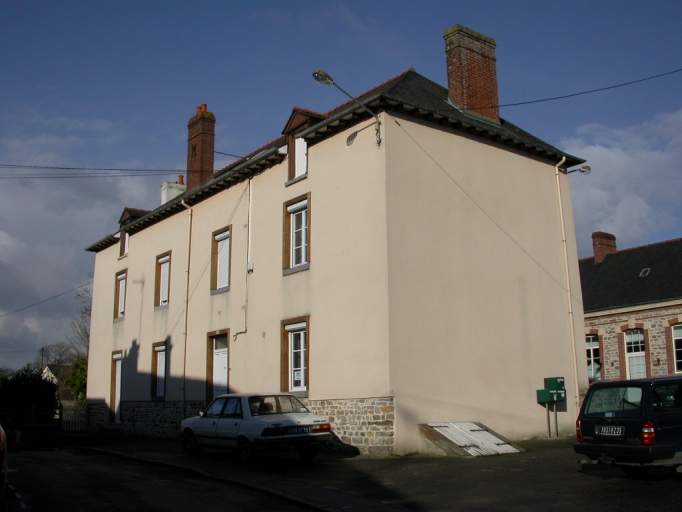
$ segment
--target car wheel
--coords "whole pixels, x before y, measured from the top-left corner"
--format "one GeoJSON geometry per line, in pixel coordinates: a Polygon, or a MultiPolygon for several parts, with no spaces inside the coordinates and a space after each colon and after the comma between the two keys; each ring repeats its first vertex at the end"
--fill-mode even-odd
{"type": "Polygon", "coordinates": [[[628,477],[635,478],[640,478],[648,474],[651,468],[650,466],[624,466],[626,465],[620,467],[628,477]]]}
{"type": "Polygon", "coordinates": [[[238,453],[240,462],[244,464],[252,464],[258,461],[258,454],[256,449],[252,443],[247,439],[242,437],[238,439],[238,453]]]}
{"type": "Polygon", "coordinates": [[[317,453],[317,447],[313,446],[309,446],[305,447],[298,448],[298,452],[300,459],[304,462],[309,463],[313,461],[316,457],[317,453]]]}
{"type": "Polygon", "coordinates": [[[183,436],[183,448],[186,455],[192,457],[198,456],[203,450],[203,447],[199,444],[194,435],[191,431],[186,431],[183,436]]]}

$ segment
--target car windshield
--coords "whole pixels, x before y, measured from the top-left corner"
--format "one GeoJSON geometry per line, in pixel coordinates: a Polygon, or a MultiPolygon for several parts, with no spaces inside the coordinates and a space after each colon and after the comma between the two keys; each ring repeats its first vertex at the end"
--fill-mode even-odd
{"type": "Polygon", "coordinates": [[[308,409],[293,395],[263,395],[261,396],[253,396],[248,399],[250,411],[252,416],[288,413],[309,413],[308,409]]]}
{"type": "Polygon", "coordinates": [[[641,416],[642,388],[638,386],[622,385],[624,386],[597,388],[592,390],[589,396],[585,409],[585,416],[589,417],[608,418],[636,418],[641,416]]]}

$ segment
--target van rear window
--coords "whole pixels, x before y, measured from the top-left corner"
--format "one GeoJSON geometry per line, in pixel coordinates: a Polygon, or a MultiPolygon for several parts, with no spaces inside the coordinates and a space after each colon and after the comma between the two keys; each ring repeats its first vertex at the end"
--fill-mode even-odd
{"type": "Polygon", "coordinates": [[[585,408],[585,415],[588,417],[611,418],[636,418],[641,416],[642,387],[625,385],[621,387],[612,387],[596,388],[592,389],[588,397],[588,401],[585,408]]]}

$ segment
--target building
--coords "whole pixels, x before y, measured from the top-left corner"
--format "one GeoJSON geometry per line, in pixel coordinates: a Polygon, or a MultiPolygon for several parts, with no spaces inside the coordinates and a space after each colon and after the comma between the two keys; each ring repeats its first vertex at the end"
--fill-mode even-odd
{"type": "Polygon", "coordinates": [[[545,377],[565,376],[569,398],[560,415],[560,430],[572,433],[580,389],[587,388],[587,371],[575,358],[584,351],[577,257],[567,168],[583,163],[499,117],[494,40],[457,24],[445,32],[449,87],[436,84],[411,69],[325,114],[295,107],[280,137],[223,169],[213,173],[215,117],[203,104],[189,121],[187,186],[173,183],[161,206],[147,213],[126,209],[118,231],[87,248],[95,254],[88,398],[93,429],[117,425],[130,433],[175,436],[181,419],[195,414],[218,393],[283,390],[298,394],[312,410],[329,415],[337,438],[371,455],[403,454],[418,450],[418,424],[437,421],[478,421],[514,440],[546,434],[545,409],[535,401],[545,377]]]}
{"type": "Polygon", "coordinates": [[[585,317],[585,329],[588,372],[590,380],[602,379],[611,380],[662,376],[682,372],[682,269],[682,238],[618,251],[615,235],[596,231],[592,236],[595,256],[579,260],[585,317]]]}

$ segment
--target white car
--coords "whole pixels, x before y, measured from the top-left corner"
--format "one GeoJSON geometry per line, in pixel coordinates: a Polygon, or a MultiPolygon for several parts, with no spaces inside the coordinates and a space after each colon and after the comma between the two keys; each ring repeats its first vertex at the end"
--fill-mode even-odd
{"type": "Polygon", "coordinates": [[[305,461],[312,461],[316,456],[318,446],[331,440],[331,427],[327,417],[312,414],[296,397],[290,394],[253,394],[242,393],[218,396],[199,416],[186,419],[181,423],[181,432],[185,453],[190,456],[198,455],[205,447],[226,448],[237,448],[241,460],[248,463],[255,460],[262,449],[293,448],[297,450],[301,459],[305,461]]]}

